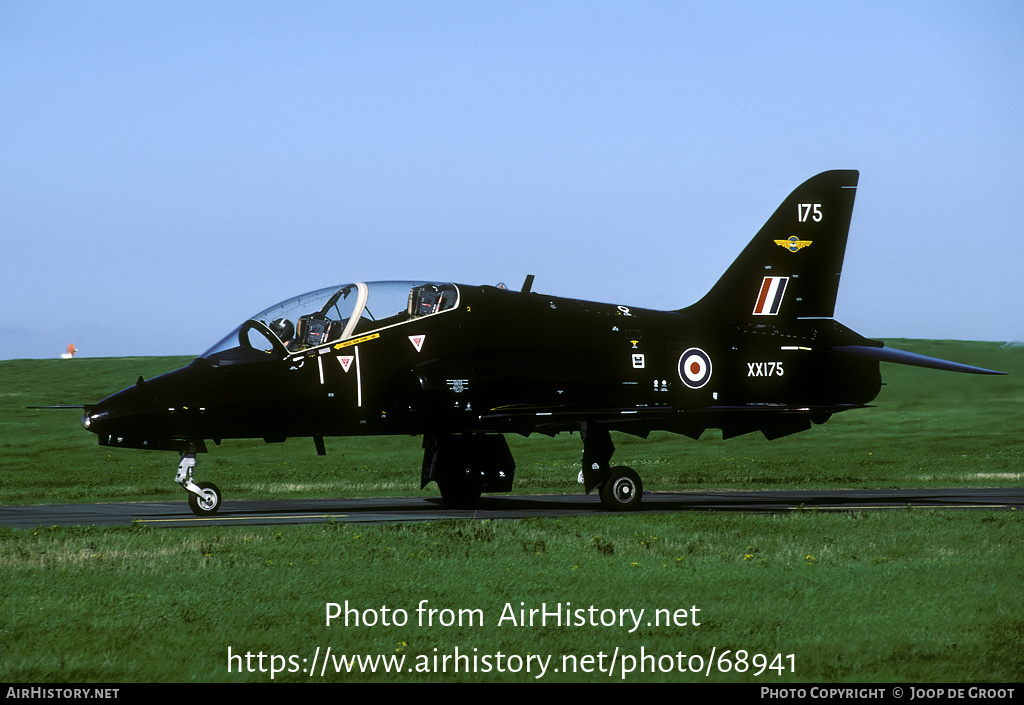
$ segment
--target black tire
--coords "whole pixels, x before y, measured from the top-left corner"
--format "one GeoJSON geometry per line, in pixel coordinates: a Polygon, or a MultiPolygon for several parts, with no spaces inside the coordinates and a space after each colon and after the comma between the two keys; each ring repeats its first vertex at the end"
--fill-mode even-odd
{"type": "Polygon", "coordinates": [[[471,468],[467,467],[460,469],[449,468],[436,480],[444,503],[447,507],[469,509],[474,508],[478,505],[482,492],[482,486],[479,478],[475,476],[471,468]]]}
{"type": "Polygon", "coordinates": [[[614,511],[627,511],[636,508],[642,499],[643,491],[642,481],[637,473],[631,468],[623,466],[611,468],[609,476],[600,489],[601,502],[606,509],[614,511]]]}
{"type": "Polygon", "coordinates": [[[203,491],[205,497],[201,498],[188,491],[188,503],[190,508],[193,513],[199,516],[209,516],[215,514],[220,508],[222,497],[218,487],[214,483],[208,482],[200,482],[196,485],[203,491]]]}

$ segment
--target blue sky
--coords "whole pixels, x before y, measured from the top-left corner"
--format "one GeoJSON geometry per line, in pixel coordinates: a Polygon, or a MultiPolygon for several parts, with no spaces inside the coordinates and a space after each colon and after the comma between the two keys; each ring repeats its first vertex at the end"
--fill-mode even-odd
{"type": "Polygon", "coordinates": [[[0,278],[0,359],[56,357],[73,341],[85,357],[201,353],[248,316],[296,293],[354,280],[425,279],[518,285],[532,272],[535,291],[640,307],[673,309],[700,299],[792,188],[819,171],[840,168],[862,172],[835,318],[866,336],[1023,340],[1024,64],[1024,5],[1018,2],[487,2],[142,2],[0,1],[0,223],[5,268],[0,278]]]}

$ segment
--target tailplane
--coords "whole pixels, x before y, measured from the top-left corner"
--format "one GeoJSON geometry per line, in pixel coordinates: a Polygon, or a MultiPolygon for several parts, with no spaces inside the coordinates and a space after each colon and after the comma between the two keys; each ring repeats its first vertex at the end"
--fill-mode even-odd
{"type": "Polygon", "coordinates": [[[806,181],[790,194],[709,292],[698,302],[684,310],[689,313],[741,322],[768,323],[773,320],[803,318],[829,318],[833,316],[859,173],[853,170],[837,170],[822,173],[806,181]]]}

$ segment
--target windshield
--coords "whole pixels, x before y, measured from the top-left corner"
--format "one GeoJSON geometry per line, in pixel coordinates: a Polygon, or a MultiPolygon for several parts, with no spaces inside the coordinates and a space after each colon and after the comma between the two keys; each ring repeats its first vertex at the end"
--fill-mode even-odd
{"type": "Polygon", "coordinates": [[[284,301],[257,313],[200,356],[217,366],[280,358],[291,353],[349,338],[363,333],[456,308],[458,304],[459,293],[455,284],[419,282],[360,282],[316,290],[284,301]]]}

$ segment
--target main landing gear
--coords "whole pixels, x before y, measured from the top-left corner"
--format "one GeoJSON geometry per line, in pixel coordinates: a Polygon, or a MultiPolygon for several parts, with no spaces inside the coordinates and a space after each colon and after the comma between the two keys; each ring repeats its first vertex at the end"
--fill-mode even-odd
{"type": "Polygon", "coordinates": [[[421,475],[421,490],[432,480],[437,483],[444,503],[448,506],[458,508],[475,508],[483,492],[507,492],[512,489],[515,467],[515,462],[503,435],[443,434],[429,433],[424,435],[423,443],[424,453],[421,475]]]}
{"type": "Polygon", "coordinates": [[[220,507],[222,498],[220,490],[214,483],[208,482],[194,483],[193,474],[196,463],[196,452],[191,449],[182,453],[175,480],[175,482],[182,486],[188,494],[188,501],[191,511],[198,516],[207,516],[215,514],[220,507]]]}
{"type": "MultiPolygon", "coordinates": [[[[515,464],[503,435],[443,434],[424,434],[424,454],[421,475],[421,489],[431,481],[437,482],[445,505],[460,508],[474,508],[483,492],[507,492],[511,490],[515,464]]],[[[598,488],[602,505],[610,511],[628,511],[636,508],[642,499],[643,485],[639,475],[631,468],[623,466],[611,467],[609,461],[615,450],[609,432],[603,425],[581,422],[581,434],[584,444],[582,468],[578,479],[588,492],[598,488]]]]}
{"type": "Polygon", "coordinates": [[[606,509],[614,511],[627,511],[636,508],[642,499],[643,485],[639,475],[631,468],[624,466],[610,467],[610,460],[614,450],[609,431],[604,426],[583,422],[580,427],[584,446],[582,464],[579,481],[588,493],[594,489],[599,489],[599,494],[602,504],[606,509]]]}
{"type": "Polygon", "coordinates": [[[609,476],[600,487],[599,495],[605,508],[618,511],[634,509],[640,503],[643,493],[643,486],[640,477],[632,468],[625,466],[611,467],[609,476]]]}

